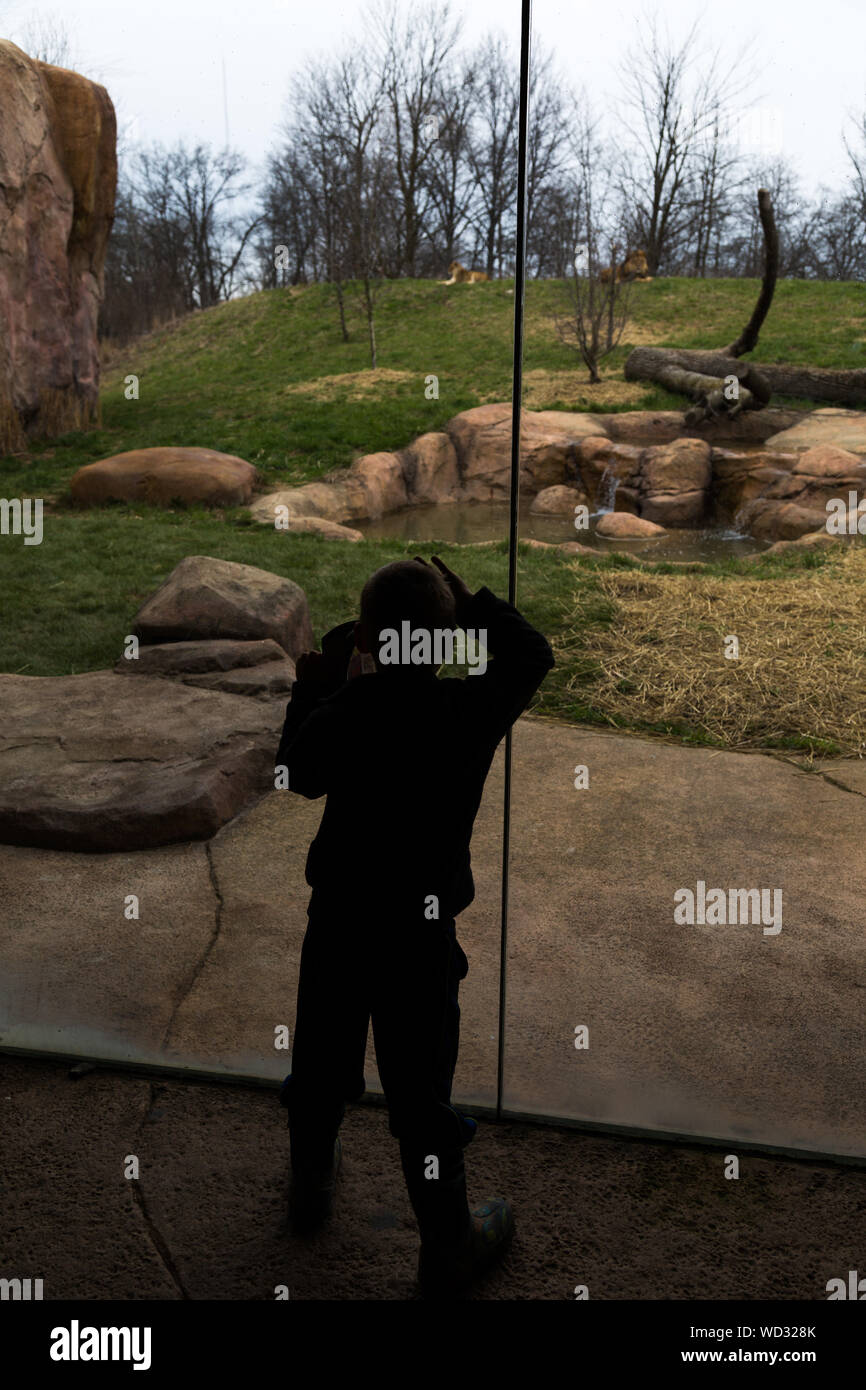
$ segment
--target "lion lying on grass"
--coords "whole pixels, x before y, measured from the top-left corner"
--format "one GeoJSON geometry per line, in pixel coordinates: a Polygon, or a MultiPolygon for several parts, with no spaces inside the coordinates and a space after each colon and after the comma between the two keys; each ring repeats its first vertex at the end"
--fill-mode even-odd
{"type": "Polygon", "coordinates": [[[450,279],[438,283],[449,285],[456,283],[467,283],[486,282],[490,279],[485,271],[469,270],[455,260],[449,266],[450,279]]]}
{"type": "MultiPolygon", "coordinates": [[[[649,268],[645,253],[642,249],[630,253],[626,258],[616,269],[616,281],[651,281],[653,277],[649,275],[649,268]]],[[[600,279],[602,283],[607,283],[612,279],[613,267],[609,266],[600,271],[600,279]]]]}

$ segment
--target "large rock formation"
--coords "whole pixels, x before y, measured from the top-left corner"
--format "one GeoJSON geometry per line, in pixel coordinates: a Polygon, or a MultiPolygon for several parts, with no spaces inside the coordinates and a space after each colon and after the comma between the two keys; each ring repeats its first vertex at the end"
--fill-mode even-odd
{"type": "Polygon", "coordinates": [[[837,498],[846,508],[851,494],[859,499],[866,496],[866,466],[858,455],[838,447],[824,444],[807,448],[800,454],[791,471],[776,478],[757,496],[745,503],[738,514],[738,521],[757,538],[776,540],[793,540],[826,527],[828,518],[827,503],[837,498]]]}
{"type": "Polygon", "coordinates": [[[98,409],[99,364],[97,342],[97,318],[102,295],[105,253],[113,219],[117,169],[115,111],[105,88],[76,73],[34,60],[10,42],[0,39],[0,343],[0,453],[22,446],[28,430],[56,432],[85,425],[98,409]]]}
{"type": "MultiPolygon", "coordinates": [[[[825,502],[845,488],[866,498],[866,413],[833,410],[804,413],[769,409],[735,420],[687,428],[682,412],[631,412],[603,415],[559,411],[523,412],[520,445],[521,495],[533,497],[532,512],[569,511],[584,495],[594,509],[630,513],[666,528],[688,528],[737,519],[761,539],[794,538],[814,530],[825,520],[825,502]]],[[[319,529],[336,538],[357,539],[359,533],[344,526],[422,503],[507,500],[510,491],[511,405],[494,402],[468,410],[448,420],[444,430],[423,435],[401,451],[368,455],[318,481],[255,499],[252,509],[255,520],[272,525],[282,517],[286,529],[319,529]]]]}

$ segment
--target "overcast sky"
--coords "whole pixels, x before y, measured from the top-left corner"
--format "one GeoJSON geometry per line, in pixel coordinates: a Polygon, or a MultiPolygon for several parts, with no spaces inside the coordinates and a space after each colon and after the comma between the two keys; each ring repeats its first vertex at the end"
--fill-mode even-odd
{"type": "MultiPolygon", "coordinates": [[[[23,0],[0,0],[0,35],[21,41],[26,22],[41,14],[58,16],[68,28],[80,69],[104,82],[133,138],[145,141],[205,140],[218,147],[225,142],[227,106],[229,139],[259,167],[276,138],[290,75],[307,55],[324,53],[359,30],[363,4],[358,0],[148,0],[140,5],[114,0],[62,0],[42,5],[23,0]]],[[[749,60],[760,74],[753,93],[759,104],[743,125],[742,139],[789,155],[810,193],[822,182],[837,187],[847,175],[841,136],[848,114],[866,110],[866,0],[722,0],[712,5],[690,0],[664,0],[658,8],[674,37],[682,37],[697,19],[708,47],[721,47],[731,59],[748,42],[749,60]]],[[[617,98],[616,59],[637,18],[649,10],[643,0],[534,0],[534,29],[555,54],[563,77],[585,88],[599,113],[612,112],[617,98]]],[[[468,0],[455,6],[465,17],[465,40],[471,43],[496,28],[518,43],[520,0],[468,0]]]]}

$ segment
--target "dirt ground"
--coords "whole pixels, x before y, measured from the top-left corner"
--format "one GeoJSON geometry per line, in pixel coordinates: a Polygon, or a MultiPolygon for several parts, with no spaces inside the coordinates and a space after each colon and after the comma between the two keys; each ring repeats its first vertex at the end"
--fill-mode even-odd
{"type": "MultiPolygon", "coordinates": [[[[299,1300],[415,1300],[416,1232],[384,1110],[366,1104],[352,1108],[344,1125],[344,1162],[333,1220],[324,1232],[302,1241],[286,1232],[288,1147],[284,1116],[273,1091],[216,1084],[151,1081],[98,1070],[73,1081],[65,1065],[5,1057],[1,1062],[3,1202],[0,1206],[0,1263],[4,1277],[43,1277],[45,1299],[138,1300],[271,1300],[280,1284],[299,1300]],[[139,1160],[139,1178],[126,1178],[132,1154],[139,1160]]],[[[578,1285],[586,1286],[590,1299],[826,1299],[826,1282],[862,1264],[862,1226],[866,1200],[866,1172],[842,1166],[742,1154],[738,1179],[725,1178],[725,1152],[697,1146],[619,1139],[524,1124],[483,1122],[467,1156],[471,1200],[502,1193],[514,1201],[519,1228],[507,1262],[472,1295],[478,1300],[573,1300],[578,1285]]]]}

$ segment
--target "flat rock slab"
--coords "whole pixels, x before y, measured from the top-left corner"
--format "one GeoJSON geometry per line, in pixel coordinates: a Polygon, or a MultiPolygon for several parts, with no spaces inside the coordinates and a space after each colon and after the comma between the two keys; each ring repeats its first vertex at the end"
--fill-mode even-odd
{"type": "Polygon", "coordinates": [[[131,680],[108,670],[66,677],[0,676],[0,702],[5,713],[0,740],[0,843],[65,849],[107,851],[137,849],[206,838],[273,784],[274,758],[285,710],[284,701],[257,701],[144,676],[131,680]]]}
{"type": "Polygon", "coordinates": [[[866,413],[838,408],[826,408],[811,412],[808,417],[793,426],[771,436],[765,441],[770,450],[800,452],[821,445],[831,445],[858,455],[866,453],[866,413]]]}
{"type": "Polygon", "coordinates": [[[129,451],[83,466],[70,479],[70,490],[74,501],[80,505],[97,505],[112,501],[145,502],[169,508],[176,503],[216,506],[240,506],[249,502],[257,476],[255,467],[243,459],[205,448],[189,447],[154,447],[129,451]]]}
{"type": "Polygon", "coordinates": [[[147,599],[135,617],[132,632],[148,644],[194,640],[233,639],[244,640],[273,639],[293,660],[314,646],[309,609],[304,591],[293,581],[255,567],[204,556],[187,556],[179,563],[156,592],[147,599]]]}
{"type": "Polygon", "coordinates": [[[168,643],[140,647],[137,658],[122,658],[114,667],[115,672],[122,675],[161,677],[204,688],[260,697],[287,696],[295,677],[295,664],[272,638],[255,641],[226,640],[168,643]]]}

